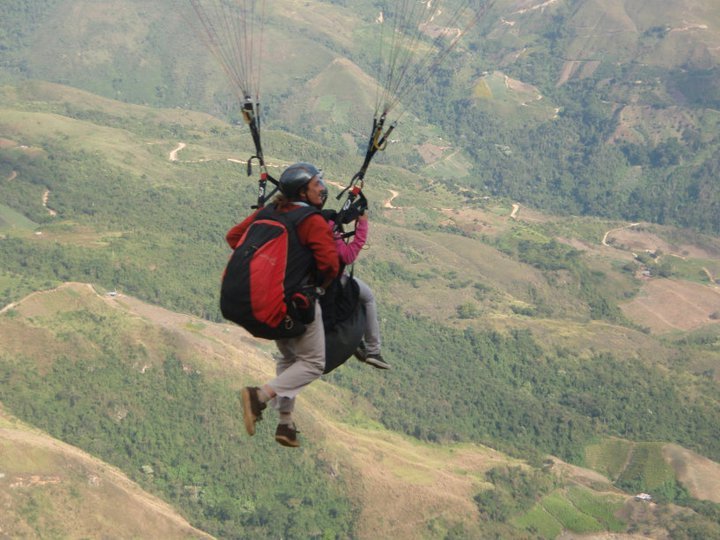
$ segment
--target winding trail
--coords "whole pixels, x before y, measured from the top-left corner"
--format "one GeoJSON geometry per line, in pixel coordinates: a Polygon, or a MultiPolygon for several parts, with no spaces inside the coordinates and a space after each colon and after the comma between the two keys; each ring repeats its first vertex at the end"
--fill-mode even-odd
{"type": "Polygon", "coordinates": [[[545,8],[550,6],[559,0],[547,0],[540,3],[529,7],[520,9],[512,13],[513,15],[520,14],[524,14],[533,11],[539,10],[543,11],[545,8]]]}
{"type": "Polygon", "coordinates": [[[702,267],[702,271],[705,273],[709,280],[711,285],[715,287],[719,286],[718,285],[718,282],[709,269],[705,267],[702,267]]]}
{"type": "Polygon", "coordinates": [[[177,154],[186,147],[186,143],[182,142],[180,142],[176,148],[172,150],[169,154],[169,160],[172,161],[177,161],[178,159],[177,154]]]}
{"type": "Polygon", "coordinates": [[[1,308],[0,309],[0,314],[2,314],[13,309],[14,308],[18,305],[17,302],[12,302],[1,308]]]}
{"type": "Polygon", "coordinates": [[[398,207],[393,205],[392,201],[400,195],[401,194],[397,191],[391,189],[387,190],[391,193],[391,197],[387,199],[384,203],[384,207],[386,208],[395,209],[400,208],[398,207]]]}
{"type": "Polygon", "coordinates": [[[517,219],[517,214],[519,210],[520,206],[519,204],[515,203],[513,203],[512,206],[512,210],[510,216],[511,219],[517,219]]]}
{"type": "Polygon", "coordinates": [[[47,210],[50,215],[54,217],[57,216],[57,212],[49,207],[48,206],[48,202],[50,194],[50,190],[46,189],[43,195],[42,200],[43,207],[47,210]]]}
{"type": "Polygon", "coordinates": [[[343,190],[347,187],[337,182],[326,180],[325,181],[326,183],[333,186],[339,188],[337,189],[343,190]]]}
{"type": "MultiPolygon", "coordinates": [[[[243,165],[247,165],[247,160],[243,160],[235,158],[203,158],[195,160],[182,160],[181,163],[200,163],[222,159],[225,159],[230,162],[243,165]]],[[[183,142],[179,142],[176,148],[169,152],[168,157],[169,161],[174,162],[180,161],[178,157],[179,152],[188,147],[187,144],[183,142]]],[[[270,163],[265,163],[265,166],[269,168],[280,168],[288,165],[281,165],[270,163]]]]}
{"type": "Polygon", "coordinates": [[[632,228],[640,225],[640,223],[633,223],[628,225],[627,225],[613,229],[610,230],[605,233],[602,240],[602,245],[604,246],[608,246],[609,248],[609,244],[607,242],[608,235],[614,232],[629,228],[632,228]]]}
{"type": "MultiPolygon", "coordinates": [[[[401,193],[395,190],[389,189],[391,196],[384,201],[383,208],[398,209],[399,207],[393,205],[393,200],[399,196],[401,193]]],[[[186,147],[186,143],[180,142],[176,148],[169,153],[168,159],[173,162],[178,161],[178,153],[186,147]]],[[[239,164],[245,164],[248,162],[234,158],[227,158],[227,161],[239,164]]],[[[339,183],[326,180],[327,183],[341,189],[345,189],[346,187],[339,183]]],[[[278,165],[266,164],[269,167],[279,167],[278,165]]],[[[52,212],[49,208],[48,210],[52,212]]]]}
{"type": "Polygon", "coordinates": [[[13,170],[7,178],[7,181],[11,181],[17,178],[18,174],[17,171],[13,170]]]}
{"type": "MultiPolygon", "coordinates": [[[[401,208],[393,205],[393,200],[399,196],[401,193],[395,190],[389,189],[388,190],[390,193],[390,197],[385,200],[383,204],[383,208],[394,209],[398,209],[401,208]]],[[[338,188],[342,190],[346,188],[346,186],[336,182],[325,180],[325,182],[338,188]]]]}

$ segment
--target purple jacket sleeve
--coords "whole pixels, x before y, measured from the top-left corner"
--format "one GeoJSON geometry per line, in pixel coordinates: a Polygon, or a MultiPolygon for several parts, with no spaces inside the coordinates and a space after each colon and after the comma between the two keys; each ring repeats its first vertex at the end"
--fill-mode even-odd
{"type": "MultiPolygon", "coordinates": [[[[367,219],[356,221],[355,233],[350,242],[346,244],[344,240],[337,233],[335,236],[335,243],[341,264],[346,265],[352,264],[358,256],[359,252],[365,244],[367,237],[369,227],[367,219]]],[[[330,221],[330,227],[334,227],[334,223],[330,221]]]]}

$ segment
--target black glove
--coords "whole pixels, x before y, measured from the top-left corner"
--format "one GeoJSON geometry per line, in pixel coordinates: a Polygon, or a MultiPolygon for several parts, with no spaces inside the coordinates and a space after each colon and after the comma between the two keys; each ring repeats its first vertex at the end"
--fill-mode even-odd
{"type": "Polygon", "coordinates": [[[339,216],[342,224],[348,224],[356,220],[360,217],[365,210],[361,211],[357,206],[351,205],[348,209],[343,212],[339,216]]]}

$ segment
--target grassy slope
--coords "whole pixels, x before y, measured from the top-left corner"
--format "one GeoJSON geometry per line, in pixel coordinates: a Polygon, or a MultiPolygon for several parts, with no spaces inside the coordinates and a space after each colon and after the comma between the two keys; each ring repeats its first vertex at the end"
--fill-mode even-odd
{"type": "Polygon", "coordinates": [[[574,64],[575,76],[582,76],[581,65],[595,63],[608,58],[614,61],[625,61],[636,59],[647,64],[661,66],[678,66],[699,61],[704,54],[707,62],[712,56],[717,60],[717,45],[719,37],[715,31],[720,13],[713,2],[690,2],[674,0],[662,0],[651,5],[640,4],[627,0],[613,2],[593,0],[588,0],[575,4],[570,8],[559,3],[545,5],[546,9],[513,9],[509,2],[498,9],[505,14],[505,26],[498,25],[494,29],[495,34],[503,33],[508,41],[515,39],[520,50],[523,44],[532,43],[537,31],[550,26],[552,17],[559,13],[568,15],[568,22],[563,36],[564,58],[568,64],[574,64]]]}
{"type": "MultiPolygon", "coordinates": [[[[512,149],[506,136],[514,126],[522,132],[551,130],[557,107],[574,108],[553,85],[589,75],[600,59],[609,60],[604,70],[630,70],[622,75],[610,73],[596,87],[606,93],[606,114],[616,111],[617,133],[605,133],[608,145],[625,140],[652,146],[669,138],[695,134],[708,146],[683,162],[692,169],[714,154],[717,121],[710,109],[677,101],[678,90],[672,87],[676,78],[669,71],[654,72],[655,68],[674,69],[688,65],[701,70],[716,61],[718,36],[713,23],[719,15],[711,1],[690,3],[674,0],[656,11],[624,2],[583,1],[571,7],[556,2],[537,9],[501,1],[480,25],[482,37],[471,32],[467,41],[478,44],[477,55],[462,57],[461,64],[444,66],[452,87],[447,106],[462,107],[481,81],[486,89],[474,105],[502,129],[483,134],[483,141],[473,141],[474,126],[464,126],[463,143],[427,123],[440,124],[431,96],[422,96],[427,115],[422,122],[407,113],[396,133],[391,159],[381,154],[377,159],[436,177],[465,182],[479,190],[489,183],[482,176],[486,160],[495,162],[512,149]],[[428,163],[429,145],[442,149],[441,159],[428,163]],[[669,13],[672,29],[664,29],[660,14],[669,13]],[[479,146],[479,164],[468,156],[479,146]],[[526,73],[525,59],[538,65],[526,73]],[[612,67],[616,56],[621,66],[612,67]]],[[[189,9],[185,0],[170,0],[143,6],[121,1],[111,13],[99,13],[91,2],[60,0],[33,26],[34,45],[12,53],[28,75],[70,84],[125,101],[205,110],[239,120],[236,101],[219,69],[202,48],[200,34],[190,30],[176,8],[189,9]]],[[[366,141],[375,94],[369,59],[376,47],[374,6],[366,2],[344,6],[320,1],[283,0],[268,8],[262,94],[266,127],[286,129],[323,145],[352,175],[366,141]]],[[[546,157],[543,148],[527,142],[512,157],[512,172],[493,171],[492,189],[553,207],[554,195],[568,197],[567,186],[555,193],[553,163],[543,163],[538,172],[544,183],[537,194],[524,193],[525,177],[532,177],[536,163],[546,157]]],[[[654,177],[647,167],[613,171],[621,185],[630,190],[654,177]]],[[[273,137],[266,137],[266,154],[288,154],[285,148],[274,147],[273,137]]],[[[577,177],[577,170],[562,169],[562,185],[577,177]]],[[[632,205],[617,194],[625,216],[632,213],[632,205]]],[[[584,99],[588,94],[576,89],[571,101],[584,99]]],[[[570,165],[570,156],[557,155],[557,160],[570,165]]],[[[686,77],[705,77],[692,71],[686,77]]]]}
{"type": "MultiPolygon", "coordinates": [[[[478,531],[472,496],[483,484],[482,473],[490,467],[513,462],[509,458],[489,449],[471,445],[438,446],[419,443],[380,428],[372,419],[375,414],[370,403],[359,401],[350,414],[344,404],[349,397],[331,385],[319,383],[302,396],[298,409],[303,427],[305,445],[310,441],[313,449],[299,451],[318,451],[326,467],[322,474],[350,484],[361,515],[359,535],[368,538],[391,528],[400,539],[414,537],[436,519],[446,524],[463,523],[469,531],[478,531]],[[388,506],[388,497],[394,503],[388,506]]],[[[0,318],[0,330],[11,354],[17,348],[27,360],[49,370],[56,359],[69,352],[58,338],[62,333],[61,316],[78,310],[99,314],[113,311],[118,318],[116,322],[125,342],[145,343],[145,363],[127,367],[131,369],[152,369],[161,353],[157,347],[161,340],[147,340],[151,334],[168,336],[164,343],[175,343],[172,347],[184,362],[205,373],[208,378],[228,380],[234,387],[268,377],[272,372],[272,361],[264,345],[233,326],[212,324],[146,304],[129,297],[100,297],[91,288],[77,284],[71,284],[51,292],[30,296],[14,307],[11,315],[0,318]],[[49,346],[55,350],[54,356],[41,359],[49,346]],[[29,341],[38,345],[31,349],[24,345],[29,341]]],[[[78,337],[72,345],[76,362],[92,354],[92,336],[78,337]]],[[[269,438],[272,426],[261,424],[256,438],[269,438]]],[[[19,522],[23,521],[21,504],[13,503],[11,507],[19,522]]],[[[365,369],[364,376],[370,380],[378,375],[365,369]]],[[[47,467],[52,475],[62,466],[47,467]]],[[[70,529],[72,535],[79,531],[70,529]]]]}
{"type": "MultiPolygon", "coordinates": [[[[621,290],[630,292],[639,284],[618,271],[615,265],[628,262],[630,248],[601,246],[602,232],[618,226],[590,220],[555,221],[523,207],[515,220],[510,219],[511,205],[497,200],[480,206],[461,208],[463,199],[420,177],[378,166],[383,178],[368,185],[373,202],[374,225],[370,249],[359,266],[377,291],[382,304],[397,304],[461,327],[472,325],[500,328],[531,328],[541,341],[554,346],[568,347],[579,352],[608,350],[631,357],[664,362],[673,357],[672,348],[643,333],[605,323],[587,321],[582,302],[558,292],[557,285],[533,267],[513,260],[494,249],[493,239],[515,234],[525,237],[554,237],[583,248],[588,258],[611,275],[621,290]],[[528,317],[515,313],[510,307],[535,302],[550,305],[552,317],[528,317]],[[457,319],[454,308],[469,301],[476,302],[482,311],[473,319],[457,319]],[[406,270],[401,274],[388,277],[382,271],[391,262],[406,270]],[[401,192],[393,201],[394,208],[382,207],[391,189],[401,192]],[[474,286],[477,282],[490,290],[477,295],[474,286]],[[530,284],[536,289],[532,295],[527,291],[530,284]]],[[[113,167],[132,175],[151,173],[146,181],[175,190],[188,190],[210,200],[218,193],[231,191],[236,180],[223,179],[226,158],[234,155],[234,141],[242,139],[225,125],[209,117],[178,111],[155,111],[144,107],[124,106],[71,89],[38,83],[18,111],[18,94],[6,89],[6,112],[1,120],[13,128],[11,136],[23,144],[52,145],[64,139],[92,141],[87,143],[106,156],[113,167]],[[188,180],[194,177],[208,178],[218,174],[218,184],[211,192],[197,191],[200,185],[188,180]],[[168,154],[184,138],[191,142],[187,150],[180,151],[178,163],[169,163],[168,154]],[[210,162],[186,163],[186,158],[211,157],[210,162]],[[74,118],[67,118],[69,102],[74,118]],[[125,157],[137,153],[138,161],[125,157]],[[151,141],[156,150],[146,148],[151,141]],[[16,119],[32,120],[23,124],[16,119]]],[[[62,217],[42,227],[58,245],[107,248],[107,233],[93,233],[94,224],[80,226],[62,217]]],[[[423,485],[428,479],[409,474],[407,465],[398,464],[398,474],[378,473],[384,480],[410,475],[410,480],[423,485]]],[[[389,524],[369,510],[361,522],[371,531],[389,524]]],[[[348,450],[354,441],[364,436],[361,431],[350,430],[341,449],[348,450]]],[[[701,259],[715,260],[714,239],[707,240],[701,259]]],[[[671,238],[669,231],[660,233],[684,253],[683,243],[671,238]]],[[[386,483],[381,488],[368,488],[370,494],[398,489],[386,483]]],[[[17,352],[26,354],[26,344],[37,340],[20,340],[17,352]]],[[[371,508],[375,498],[368,494],[364,507],[371,508]]],[[[309,150],[322,156],[322,151],[308,145],[309,150]]],[[[406,444],[389,433],[396,445],[406,444]]],[[[340,401],[330,408],[343,408],[340,401]]],[[[472,514],[466,500],[464,508],[472,514]]],[[[402,523],[402,516],[392,523],[402,523]]]]}
{"type": "MultiPolygon", "coordinates": [[[[352,410],[347,410],[348,393],[321,381],[302,395],[298,409],[306,448],[298,452],[316,452],[324,467],[319,472],[329,480],[347,483],[359,516],[356,534],[361,538],[374,538],[392,531],[397,538],[441,537],[449,530],[462,530],[467,536],[476,536],[494,525],[479,520],[472,496],[488,487],[483,474],[492,467],[520,465],[519,461],[487,448],[468,444],[428,445],[385,430],[372,419],[376,415],[371,404],[355,396],[352,410]]],[[[63,337],[69,314],[80,312],[113,318],[125,344],[142,344],[144,361],[126,364],[126,370],[154,370],[164,347],[174,350],[190,373],[198,369],[209,379],[221,379],[236,387],[270,376],[273,366],[266,344],[254,340],[235,327],[214,324],[137,301],[133,297],[99,295],[89,286],[70,283],[56,290],[29,296],[0,318],[0,332],[11,353],[17,348],[27,361],[46,371],[71,348],[76,362],[94,355],[93,335],[77,336],[70,345],[63,337]],[[55,355],[45,356],[50,347],[55,355]],[[23,344],[36,343],[35,349],[23,344]]],[[[3,480],[29,483],[25,491],[9,498],[11,531],[53,532],[63,534],[114,534],[112,515],[137,515],[138,535],[164,534],[168,511],[154,512],[163,507],[136,487],[122,487],[134,496],[121,498],[115,485],[128,485],[117,473],[68,445],[59,443],[6,418],[2,423],[4,447],[2,466],[7,475],[3,480]],[[72,504],[63,510],[58,508],[63,493],[71,493],[72,504]],[[30,501],[44,501],[46,509],[33,515],[30,501]],[[20,451],[26,458],[20,461],[13,459],[20,451]]],[[[539,503],[570,531],[623,530],[624,525],[613,515],[629,497],[614,489],[602,476],[557,462],[554,469],[566,487],[539,503]]],[[[532,510],[514,523],[521,528],[546,528],[532,510]]],[[[378,374],[356,364],[343,368],[357,371],[369,385],[378,374]]],[[[260,424],[257,439],[270,438],[272,425],[260,424]]],[[[693,461],[683,460],[687,472],[693,472],[693,461]]],[[[143,478],[143,486],[153,489],[153,479],[143,478]]],[[[238,440],[240,453],[247,444],[238,440]]],[[[105,412],[116,416],[117,408],[105,412]]],[[[133,402],[123,405],[132,410],[133,402]]]]}
{"type": "MultiPolygon", "coordinates": [[[[413,279],[392,279],[392,293],[381,280],[375,283],[380,295],[391,294],[403,303],[418,302],[422,310],[446,318],[471,294],[484,317],[507,319],[512,304],[544,304],[551,318],[587,320],[581,301],[534,268],[499,253],[493,243],[501,237],[546,241],[555,238],[582,251],[593,267],[604,272],[612,283],[611,292],[618,300],[631,295],[642,284],[617,269],[632,260],[633,250],[654,248],[684,257],[685,274],[693,274],[691,262],[696,259],[696,274],[703,268],[716,271],[718,247],[692,252],[685,247],[694,241],[662,240],[672,234],[670,229],[661,230],[661,235],[640,232],[636,238],[621,237],[622,230],[609,236],[614,248],[601,245],[604,232],[622,226],[591,219],[554,220],[521,208],[517,220],[508,219],[511,212],[510,204],[503,201],[467,205],[463,199],[422,177],[396,169],[374,166],[367,190],[377,219],[365,258],[371,276],[378,262],[400,264],[413,279]],[[416,288],[425,284],[440,292],[440,296],[415,294],[416,288]],[[472,290],[475,284],[485,285],[490,291],[480,296],[472,290]],[[397,195],[391,204],[397,208],[385,208],[392,189],[397,195]]],[[[16,144],[53,148],[65,141],[73,141],[71,146],[101,156],[104,166],[154,187],[182,194],[205,189],[199,205],[218,205],[212,197],[235,188],[244,176],[241,166],[227,162],[227,158],[243,159],[248,148],[246,133],[208,116],[189,112],[124,105],[65,87],[35,83],[23,87],[23,99],[11,88],[5,88],[6,108],[0,120],[16,144]],[[178,153],[178,161],[170,163],[167,156],[182,141],[188,145],[178,153]]],[[[279,133],[266,133],[274,152],[269,155],[269,162],[282,166],[298,154],[314,156],[326,165],[329,178],[341,180],[353,171],[353,163],[339,154],[279,133]]],[[[64,200],[61,192],[66,186],[50,194],[50,200],[64,200]]],[[[40,205],[43,190],[38,187],[32,204],[40,205]]],[[[252,196],[252,182],[248,182],[242,197],[252,196]]],[[[51,222],[72,224],[61,218],[51,222]]],[[[93,181],[102,185],[102,177],[93,181]]]]}
{"type": "Polygon", "coordinates": [[[1,497],[3,509],[2,526],[3,534],[13,537],[80,537],[209,538],[206,534],[192,527],[172,508],[161,500],[145,492],[119,470],[76,448],[51,437],[21,422],[3,410],[0,410],[0,467],[3,473],[0,481],[4,487],[1,497]]]}
{"type": "MultiPolygon", "coordinates": [[[[667,239],[672,230],[660,230],[660,235],[642,232],[635,238],[620,237],[621,230],[609,236],[614,248],[600,245],[605,231],[618,228],[617,224],[588,219],[553,220],[527,209],[520,209],[517,220],[509,219],[511,205],[500,200],[466,206],[463,199],[424,178],[377,165],[367,187],[375,218],[369,246],[359,264],[383,302],[415,306],[416,311],[461,325],[474,324],[501,327],[532,326],[551,341],[611,349],[635,356],[641,342],[651,356],[667,357],[661,346],[638,332],[587,321],[587,309],[568,287],[573,279],[558,273],[551,281],[549,275],[498,252],[493,243],[499,238],[523,238],[542,242],[554,237],[582,251],[589,264],[607,275],[610,294],[619,300],[632,295],[641,285],[649,296],[655,293],[651,282],[646,285],[618,269],[632,260],[633,250],[658,247],[666,253],[683,256],[685,265],[696,259],[699,267],[715,268],[718,250],[713,238],[704,250],[687,251],[694,240],[667,239]],[[457,320],[456,309],[469,302],[477,308],[478,318],[457,320]],[[529,320],[515,314],[523,305],[543,309],[529,320]],[[384,269],[394,263],[404,270],[388,279],[384,269]],[[397,194],[390,208],[385,208],[392,189],[397,194]],[[434,294],[422,294],[426,288],[434,294]]],[[[7,107],[0,120],[18,144],[44,146],[71,139],[73,148],[83,148],[101,157],[113,171],[120,170],[131,177],[143,177],[139,184],[149,184],[183,198],[193,192],[198,206],[217,206],[218,197],[233,190],[243,176],[239,166],[225,161],[229,157],[242,159],[248,137],[213,118],[201,114],[124,105],[101,98],[65,87],[35,83],[22,89],[31,100],[21,99],[12,88],[5,89],[7,107]],[[178,153],[178,162],[169,162],[168,155],[181,139],[189,144],[178,153]]],[[[103,236],[62,216],[43,225],[45,237],[57,242],[84,246],[103,241],[103,236]]],[[[267,136],[282,154],[268,156],[272,164],[288,163],[300,141],[269,132],[267,136]]],[[[307,153],[328,159],[328,176],[342,179],[351,169],[345,160],[338,162],[323,148],[306,145],[307,153]]],[[[676,282],[691,303],[695,295],[703,295],[709,285],[683,284],[682,280],[676,282]]],[[[239,209],[225,208],[225,221],[197,225],[223,228],[239,209]]],[[[153,234],[148,215],[137,215],[146,234],[153,234]]],[[[64,186],[58,185],[49,200],[63,200],[64,186]]],[[[658,299],[657,309],[672,309],[672,303],[658,299]]],[[[33,204],[40,204],[42,189],[37,189],[33,204]]],[[[252,196],[252,182],[242,196],[252,196]]]]}

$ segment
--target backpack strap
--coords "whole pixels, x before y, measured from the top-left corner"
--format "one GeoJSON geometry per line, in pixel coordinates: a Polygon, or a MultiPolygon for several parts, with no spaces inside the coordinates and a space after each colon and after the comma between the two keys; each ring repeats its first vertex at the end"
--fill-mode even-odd
{"type": "Polygon", "coordinates": [[[274,204],[263,208],[256,216],[255,220],[262,219],[270,219],[281,222],[287,227],[289,231],[293,231],[304,220],[311,215],[316,214],[320,214],[319,210],[311,206],[299,206],[286,212],[279,212],[274,204]]]}

